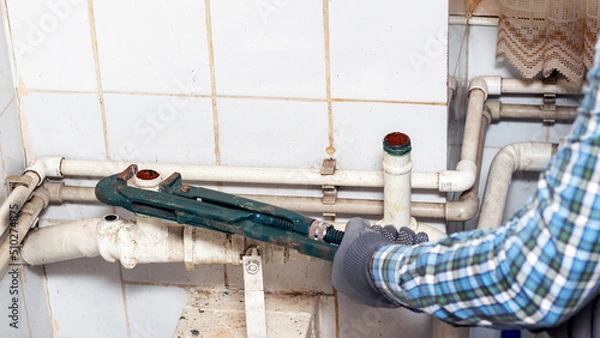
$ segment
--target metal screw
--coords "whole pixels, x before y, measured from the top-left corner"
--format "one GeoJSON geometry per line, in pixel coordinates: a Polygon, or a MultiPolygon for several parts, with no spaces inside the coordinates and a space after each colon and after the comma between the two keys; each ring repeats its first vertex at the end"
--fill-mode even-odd
{"type": "Polygon", "coordinates": [[[251,261],[247,263],[246,270],[249,274],[254,274],[258,273],[259,269],[259,262],[257,261],[251,261]]]}

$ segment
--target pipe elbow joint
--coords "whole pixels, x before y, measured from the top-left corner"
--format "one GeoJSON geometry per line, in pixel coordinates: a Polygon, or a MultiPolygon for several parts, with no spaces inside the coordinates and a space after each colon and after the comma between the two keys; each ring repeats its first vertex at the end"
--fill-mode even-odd
{"type": "Polygon", "coordinates": [[[473,90],[477,89],[481,90],[484,94],[484,101],[488,95],[501,95],[502,78],[498,76],[481,76],[472,79],[469,85],[468,91],[470,92],[473,90]]]}
{"type": "Polygon", "coordinates": [[[62,178],[63,176],[61,172],[61,164],[65,157],[40,157],[28,166],[24,171],[25,173],[30,172],[36,174],[39,178],[38,186],[42,184],[46,177],[57,177],[62,178]]]}
{"type": "Polygon", "coordinates": [[[445,210],[445,216],[447,220],[452,221],[457,221],[461,222],[470,220],[476,216],[479,208],[479,198],[477,194],[473,192],[469,192],[461,195],[459,201],[450,201],[446,203],[445,210]]]}
{"type": "Polygon", "coordinates": [[[477,170],[477,166],[474,162],[467,160],[461,160],[457,165],[456,170],[449,170],[440,172],[439,177],[439,192],[462,192],[471,188],[475,183],[477,170]]]}

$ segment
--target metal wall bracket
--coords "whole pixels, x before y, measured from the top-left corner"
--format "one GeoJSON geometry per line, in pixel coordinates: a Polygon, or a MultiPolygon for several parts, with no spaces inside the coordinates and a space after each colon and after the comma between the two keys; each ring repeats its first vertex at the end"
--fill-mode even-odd
{"type": "Polygon", "coordinates": [[[325,205],[333,205],[335,204],[337,199],[338,191],[336,186],[328,185],[323,185],[322,188],[323,192],[322,203],[325,205]]]}
{"type": "MultiPolygon", "coordinates": [[[[543,96],[543,102],[541,108],[545,110],[555,110],[556,108],[556,93],[544,93],[543,96]]],[[[557,78],[555,74],[553,74],[549,77],[544,79],[542,83],[549,85],[555,85],[557,82],[557,78]]],[[[553,123],[556,121],[552,120],[544,120],[545,123],[553,123]]]]}
{"type": "Polygon", "coordinates": [[[263,279],[262,264],[262,260],[258,253],[257,247],[251,247],[249,255],[248,253],[242,257],[243,263],[243,269],[245,296],[246,328],[248,338],[267,338],[267,330],[263,279]]]}
{"type": "Polygon", "coordinates": [[[16,187],[21,185],[25,186],[29,186],[31,184],[32,180],[31,178],[25,175],[10,175],[5,178],[6,185],[8,189],[8,193],[11,193],[16,187]]]}
{"type": "MultiPolygon", "coordinates": [[[[338,191],[336,186],[330,185],[322,185],[323,192],[322,203],[325,205],[333,205],[336,203],[338,191]]],[[[336,160],[331,158],[324,158],[320,170],[320,175],[334,175],[336,168],[336,160]]]]}
{"type": "Polygon", "coordinates": [[[335,174],[336,166],[336,160],[331,158],[324,158],[322,162],[320,170],[320,174],[323,175],[331,175],[335,174]]]}

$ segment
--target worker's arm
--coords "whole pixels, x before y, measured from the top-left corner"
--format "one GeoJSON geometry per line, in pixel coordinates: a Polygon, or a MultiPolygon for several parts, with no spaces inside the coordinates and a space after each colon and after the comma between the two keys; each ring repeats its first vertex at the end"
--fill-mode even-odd
{"type": "MultiPolygon", "coordinates": [[[[598,157],[600,148],[599,105],[597,99],[600,81],[599,57],[588,75],[590,83],[571,134],[550,162],[547,170],[541,174],[536,192],[522,209],[509,221],[499,228],[458,233],[436,242],[405,246],[387,243],[371,238],[367,241],[361,240],[364,236],[354,236],[356,241],[343,243],[334,261],[334,280],[353,280],[343,268],[349,260],[364,267],[374,292],[382,296],[384,306],[401,305],[431,313],[443,320],[456,324],[490,326],[517,326],[530,328],[554,326],[571,316],[598,292],[600,284],[600,164],[598,157]],[[361,248],[360,254],[347,254],[352,246],[361,248]]],[[[361,292],[352,283],[342,286],[342,293],[361,292]]],[[[363,233],[368,230],[362,228],[354,230],[363,233]]]]}

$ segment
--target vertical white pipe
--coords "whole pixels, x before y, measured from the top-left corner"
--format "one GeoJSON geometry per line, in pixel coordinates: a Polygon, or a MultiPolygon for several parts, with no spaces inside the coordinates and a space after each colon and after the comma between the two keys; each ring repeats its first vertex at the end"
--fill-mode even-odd
{"type": "Polygon", "coordinates": [[[20,210],[27,201],[40,181],[40,177],[34,172],[26,172],[23,176],[24,181],[28,181],[25,184],[17,186],[9,195],[5,201],[0,207],[0,235],[4,233],[9,226],[11,210],[20,210]]]}
{"type": "Polygon", "coordinates": [[[461,161],[468,161],[475,163],[477,159],[477,155],[479,142],[482,114],[486,98],[486,93],[481,88],[475,87],[469,93],[469,99],[462,142],[461,157],[461,161]]]}
{"type": "MultiPolygon", "coordinates": [[[[31,200],[22,207],[21,212],[16,223],[11,225],[11,229],[10,231],[0,246],[0,280],[4,277],[7,270],[11,263],[19,263],[21,258],[21,247],[20,245],[30,229],[36,222],[39,214],[47,205],[48,201],[48,197],[42,192],[44,190],[38,190],[31,199],[31,200]]],[[[48,245],[46,242],[45,244],[46,248],[48,245]]]]}
{"type": "Polygon", "coordinates": [[[506,146],[498,152],[493,161],[491,167],[487,180],[486,187],[477,227],[480,229],[490,229],[495,228],[501,225],[508,192],[512,179],[512,174],[518,170],[534,170],[539,171],[544,169],[554,152],[555,146],[551,144],[545,143],[524,142],[512,144],[506,146]]]}
{"type": "Polygon", "coordinates": [[[410,138],[405,134],[397,132],[386,135],[383,141],[384,152],[383,157],[384,185],[384,224],[394,224],[397,228],[410,225],[411,217],[410,213],[411,193],[411,176],[412,164],[410,156],[411,147],[410,138]]]}

